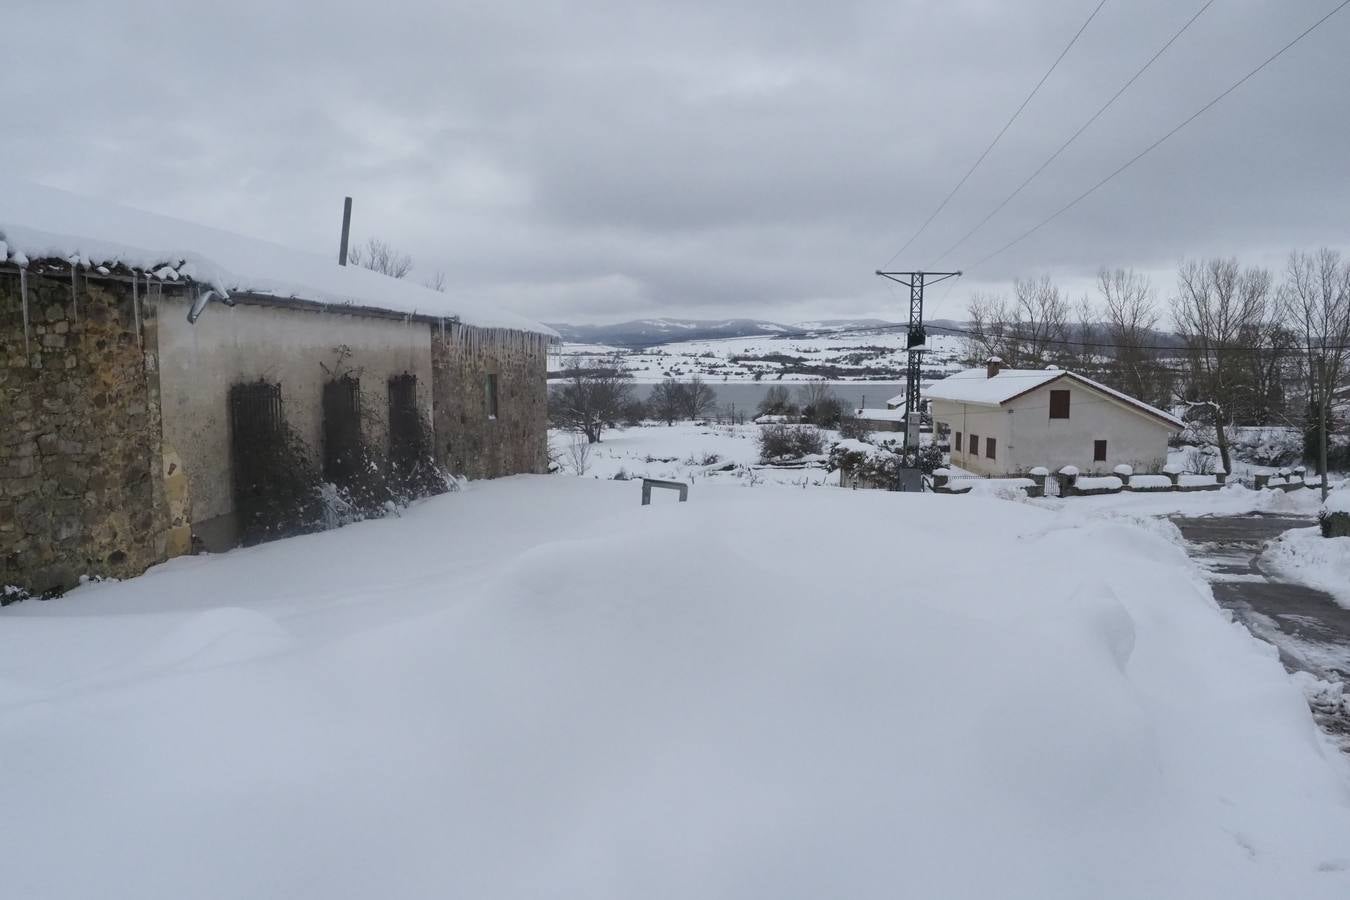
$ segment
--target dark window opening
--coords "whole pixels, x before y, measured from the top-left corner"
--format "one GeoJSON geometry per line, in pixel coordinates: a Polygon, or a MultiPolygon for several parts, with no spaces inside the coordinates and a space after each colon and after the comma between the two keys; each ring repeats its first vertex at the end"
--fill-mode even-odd
{"type": "Polygon", "coordinates": [[[252,523],[259,515],[267,502],[283,440],[283,425],[280,384],[260,381],[233,385],[229,394],[232,464],[236,509],[244,523],[252,523]]]}
{"type": "Polygon", "coordinates": [[[986,447],[986,456],[990,459],[995,459],[996,455],[996,439],[992,437],[987,438],[985,443],[986,447]]]}
{"type": "Polygon", "coordinates": [[[341,485],[352,484],[361,463],[362,431],[360,417],[360,381],[351,374],[326,382],[323,388],[323,470],[325,480],[341,485]]]}
{"type": "Polygon", "coordinates": [[[494,420],[498,415],[498,395],[497,374],[489,374],[485,376],[485,400],[488,417],[494,420]]]}
{"type": "Polygon", "coordinates": [[[1107,458],[1107,440],[1096,440],[1094,443],[1094,462],[1104,462],[1107,458]]]}
{"type": "Polygon", "coordinates": [[[415,374],[407,373],[389,378],[388,389],[389,411],[389,444],[390,460],[395,466],[406,469],[415,464],[421,455],[422,435],[421,421],[417,406],[417,382],[415,374]]]}
{"type": "Polygon", "coordinates": [[[959,453],[962,451],[962,432],[956,432],[955,434],[954,447],[955,451],[959,453]]]}
{"type": "Polygon", "coordinates": [[[1070,419],[1070,400],[1071,392],[1067,390],[1050,390],[1049,419],[1070,419]]]}
{"type": "Polygon", "coordinates": [[[972,433],[969,437],[969,453],[974,456],[978,457],[979,453],[979,436],[972,433]]]}

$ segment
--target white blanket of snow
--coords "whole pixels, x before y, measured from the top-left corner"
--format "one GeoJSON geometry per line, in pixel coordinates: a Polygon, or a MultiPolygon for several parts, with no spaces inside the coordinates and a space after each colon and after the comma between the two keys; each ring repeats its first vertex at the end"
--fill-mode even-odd
{"type": "Polygon", "coordinates": [[[1319,526],[1288,530],[1266,545],[1260,560],[1262,568],[1294,581],[1322,590],[1329,594],[1342,606],[1350,609],[1350,537],[1323,538],[1319,526]]]}
{"type": "Polygon", "coordinates": [[[458,319],[467,325],[525,330],[557,337],[553,329],[488,305],[353,266],[339,266],[335,260],[231,233],[89,198],[0,175],[0,242],[7,244],[10,257],[81,259],[86,266],[119,263],[141,270],[155,270],[167,264],[195,280],[227,292],[243,291],[280,298],[294,298],[334,305],[369,306],[397,312],[458,319]]]}
{"type": "MultiPolygon", "coordinates": [[[[819,379],[803,373],[783,374],[783,362],[762,357],[780,354],[802,358],[806,363],[835,365],[841,370],[829,377],[831,381],[875,380],[880,374],[895,382],[903,382],[908,359],[907,336],[903,329],[888,329],[813,336],[759,336],[674,342],[644,349],[627,350],[569,343],[556,346],[548,364],[551,371],[561,370],[570,359],[588,360],[617,352],[637,383],[656,383],[668,376],[685,379],[697,373],[712,383],[768,381],[788,387],[819,379]]],[[[960,367],[959,360],[965,351],[965,339],[954,335],[930,336],[931,351],[924,356],[925,370],[955,371],[960,367]]],[[[874,401],[869,391],[869,402],[879,402],[888,390],[879,387],[874,401]]]]}
{"type": "MultiPolygon", "coordinates": [[[[839,473],[828,473],[825,456],[788,467],[762,465],[758,441],[762,425],[725,425],[678,422],[673,425],[656,424],[604,430],[601,443],[589,446],[581,473],[572,450],[579,437],[573,432],[550,430],[550,449],[563,472],[592,479],[635,478],[645,477],[698,483],[707,480],[752,486],[763,484],[784,484],[802,487],[838,484],[839,473]]],[[[827,451],[837,433],[827,431],[826,447],[827,451]]],[[[896,437],[892,432],[883,436],[896,437]]]]}
{"type": "Polygon", "coordinates": [[[8,822],[0,848],[5,895],[17,898],[634,898],[675,897],[814,898],[1350,897],[1350,799],[1346,765],[1315,728],[1300,691],[1266,648],[1219,611],[1189,560],[1167,541],[1132,527],[995,500],[857,491],[696,487],[689,502],[638,506],[639,485],[537,475],[484,484],[416,506],[403,517],[217,556],[177,560],[128,583],[89,585],[54,603],[25,602],[0,612],[0,805],[8,822]]]}

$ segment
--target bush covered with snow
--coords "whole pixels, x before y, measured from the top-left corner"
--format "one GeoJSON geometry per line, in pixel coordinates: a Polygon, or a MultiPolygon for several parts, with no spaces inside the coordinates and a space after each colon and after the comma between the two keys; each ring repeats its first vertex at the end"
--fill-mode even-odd
{"type": "Polygon", "coordinates": [[[1343,482],[1331,491],[1319,511],[1319,522],[1322,534],[1326,538],[1350,537],[1350,482],[1343,482]]]}
{"type": "Polygon", "coordinates": [[[760,460],[765,463],[792,461],[800,460],[806,456],[825,453],[826,433],[817,427],[810,425],[796,425],[773,424],[763,426],[759,433],[760,460]]]}

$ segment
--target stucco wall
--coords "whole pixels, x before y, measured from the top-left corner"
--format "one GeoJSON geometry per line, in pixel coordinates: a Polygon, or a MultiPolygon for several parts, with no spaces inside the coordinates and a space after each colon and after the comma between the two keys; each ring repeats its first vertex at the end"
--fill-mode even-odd
{"type": "Polygon", "coordinates": [[[930,412],[934,422],[946,424],[951,431],[952,448],[950,458],[953,465],[978,474],[997,475],[1016,470],[1009,468],[1009,414],[1003,409],[965,404],[933,399],[930,405],[930,412]],[[971,433],[980,436],[978,457],[969,453],[971,433]],[[996,438],[995,459],[988,459],[986,441],[990,437],[996,438]],[[955,436],[958,431],[962,436],[961,451],[956,451],[955,436]]]}
{"type": "Polygon", "coordinates": [[[382,446],[387,439],[388,378],[408,372],[417,376],[419,404],[430,417],[432,384],[430,326],[421,322],[242,304],[230,308],[213,302],[194,325],[186,321],[187,306],[183,301],[163,300],[158,315],[164,440],[180,459],[186,475],[194,530],[209,548],[232,545],[235,535],[228,398],[232,384],[262,379],[280,383],[285,420],[311,447],[317,463],[322,455],[322,386],[337,369],[360,375],[364,436],[382,446]]]}
{"type": "Polygon", "coordinates": [[[1172,430],[1163,422],[1133,411],[1123,402],[1065,377],[1004,405],[1012,411],[1011,460],[1015,471],[1025,471],[1034,466],[1045,466],[1053,472],[1066,465],[1077,466],[1083,473],[1108,474],[1119,464],[1127,464],[1142,472],[1158,472],[1166,462],[1168,438],[1172,430]],[[1070,417],[1066,419],[1049,419],[1049,391],[1070,390],[1070,417]],[[1107,440],[1107,459],[1103,462],[1094,462],[1094,440],[1107,440]]]}
{"type": "Polygon", "coordinates": [[[28,322],[26,346],[18,271],[0,269],[0,586],[11,584],[34,591],[71,587],[81,575],[126,577],[137,574],[170,552],[160,453],[160,424],[154,358],[155,323],[152,310],[142,309],[143,346],[139,344],[129,282],[112,279],[88,279],[79,272],[73,301],[69,271],[42,275],[37,262],[28,276],[28,322]]]}
{"type": "Polygon", "coordinates": [[[947,424],[953,433],[952,464],[979,474],[997,475],[1023,473],[1039,465],[1054,471],[1066,465],[1076,466],[1085,474],[1108,474],[1119,464],[1128,464],[1140,472],[1157,472],[1165,462],[1170,427],[1159,420],[1135,412],[1125,403],[1069,379],[1062,379],[995,408],[932,400],[933,421],[947,424]],[[1070,418],[1049,419],[1050,394],[1051,390],[1070,390],[1070,418]],[[1095,440],[1107,440],[1107,459],[1103,462],[1093,461],[1095,440]],[[982,437],[978,460],[969,454],[969,436],[972,431],[982,437]],[[987,460],[985,439],[992,434],[998,440],[996,460],[987,460]],[[962,453],[955,452],[954,433],[963,432],[962,453]]]}
{"type": "Polygon", "coordinates": [[[434,382],[434,423],[439,461],[454,474],[477,478],[547,471],[547,357],[545,340],[537,336],[449,326],[443,334],[438,328],[432,331],[434,382]],[[498,409],[495,419],[488,415],[485,381],[488,374],[497,375],[498,409]]]}

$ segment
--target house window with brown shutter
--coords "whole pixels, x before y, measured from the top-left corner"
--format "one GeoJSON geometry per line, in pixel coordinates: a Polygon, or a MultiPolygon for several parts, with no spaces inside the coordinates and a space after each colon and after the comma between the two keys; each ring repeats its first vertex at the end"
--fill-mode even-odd
{"type": "Polygon", "coordinates": [[[955,432],[954,443],[954,448],[957,453],[962,452],[962,432],[955,432]]]}
{"type": "Polygon", "coordinates": [[[996,438],[990,437],[985,440],[987,458],[992,459],[996,459],[996,438]]]}
{"type": "Polygon", "coordinates": [[[979,453],[979,436],[972,433],[969,437],[969,451],[970,455],[978,457],[979,453]]]}
{"type": "Polygon", "coordinates": [[[1070,419],[1070,390],[1051,390],[1050,394],[1049,419],[1070,419]]]}
{"type": "Polygon", "coordinates": [[[1094,443],[1094,462],[1104,462],[1107,458],[1107,440],[1096,440],[1094,443]]]}

